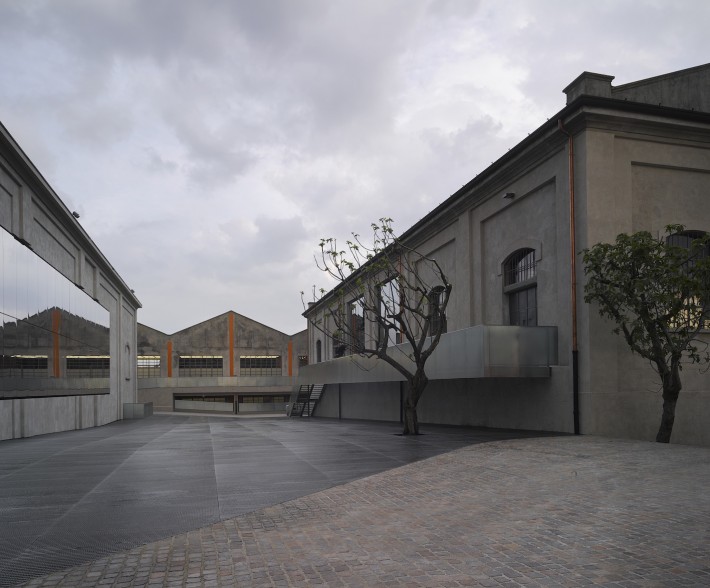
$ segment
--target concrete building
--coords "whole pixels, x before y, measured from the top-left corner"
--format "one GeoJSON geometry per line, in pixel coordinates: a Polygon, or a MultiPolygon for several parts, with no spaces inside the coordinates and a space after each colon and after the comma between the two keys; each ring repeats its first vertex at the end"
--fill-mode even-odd
{"type": "Polygon", "coordinates": [[[0,439],[18,438],[53,432],[98,426],[123,418],[124,406],[132,407],[136,401],[136,313],[141,304],[72,214],[4,127],[0,125],[0,334],[0,439]]]}
{"type": "MultiPolygon", "coordinates": [[[[611,333],[611,325],[583,301],[584,274],[578,252],[597,243],[613,241],[618,233],[647,230],[658,236],[673,222],[695,231],[710,231],[710,64],[613,87],[612,76],[584,72],[564,89],[567,106],[401,235],[406,244],[439,261],[454,285],[447,315],[448,330],[429,364],[430,385],[419,404],[420,422],[548,430],[653,440],[660,422],[662,401],[658,377],[645,361],[630,354],[623,339],[611,333]]],[[[312,324],[322,320],[333,293],[307,309],[309,354],[315,360],[300,372],[300,385],[326,384],[314,416],[392,420],[400,420],[402,379],[396,371],[374,360],[336,358],[332,343],[312,324]]],[[[688,365],[684,371],[673,436],[673,442],[710,445],[710,376],[688,365]]],[[[701,336],[710,343],[710,332],[701,336]]]]}
{"type": "Polygon", "coordinates": [[[290,336],[237,313],[230,311],[170,335],[138,323],[138,397],[140,402],[152,402],[156,411],[186,411],[239,413],[284,412],[300,368],[308,363],[306,331],[290,336]]]}

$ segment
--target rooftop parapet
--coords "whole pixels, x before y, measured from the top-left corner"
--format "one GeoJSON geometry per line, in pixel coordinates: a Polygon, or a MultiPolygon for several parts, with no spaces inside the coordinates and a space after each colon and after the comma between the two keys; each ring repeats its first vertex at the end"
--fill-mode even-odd
{"type": "Polygon", "coordinates": [[[567,96],[567,105],[582,95],[616,99],[639,103],[703,112],[710,112],[710,64],[703,65],[637,81],[615,87],[611,85],[614,76],[588,72],[584,72],[566,87],[563,91],[567,96]]]}
{"type": "Polygon", "coordinates": [[[612,97],[612,88],[611,83],[615,76],[612,76],[584,71],[562,91],[567,95],[567,104],[569,104],[582,95],[596,96],[610,98],[612,97]]]}

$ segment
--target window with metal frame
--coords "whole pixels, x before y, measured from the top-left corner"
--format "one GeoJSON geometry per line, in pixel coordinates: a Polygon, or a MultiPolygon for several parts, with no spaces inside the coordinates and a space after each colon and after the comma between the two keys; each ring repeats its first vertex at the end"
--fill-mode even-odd
{"type": "Polygon", "coordinates": [[[160,369],[161,367],[160,356],[150,355],[151,356],[143,355],[139,355],[137,358],[137,378],[143,378],[160,377],[160,369]]]}
{"type": "Polygon", "coordinates": [[[668,245],[680,247],[688,250],[692,250],[692,257],[688,262],[688,269],[692,268],[695,260],[702,259],[710,256],[710,243],[699,243],[699,240],[704,238],[707,234],[705,231],[689,230],[669,235],[666,241],[668,245]]]}
{"type": "Polygon", "coordinates": [[[66,378],[108,378],[110,369],[110,356],[67,355],[66,360],[66,378]]]}
{"type": "Polygon", "coordinates": [[[535,249],[523,248],[513,252],[503,263],[504,283],[504,292],[508,298],[509,324],[520,326],[537,326],[537,283],[535,249]]]}
{"type": "Polygon", "coordinates": [[[260,355],[256,356],[240,356],[240,376],[282,376],[282,365],[281,356],[275,355],[260,355]]]}
{"type": "Polygon", "coordinates": [[[535,249],[525,248],[516,251],[509,256],[504,263],[504,285],[508,286],[521,283],[536,278],[536,270],[535,249]]]}
{"type": "MultiPolygon", "coordinates": [[[[702,242],[698,240],[706,238],[707,232],[698,230],[687,230],[667,236],[666,242],[668,245],[680,247],[688,250],[692,252],[690,258],[684,266],[685,272],[691,272],[697,260],[710,257],[710,242],[702,242]]],[[[694,317],[691,308],[693,308],[697,310],[699,306],[697,298],[693,298],[685,312],[682,322],[692,326],[697,326],[700,320],[704,324],[700,327],[704,330],[710,330],[710,317],[703,317],[700,311],[694,317]]]]}
{"type": "Polygon", "coordinates": [[[429,293],[429,316],[431,317],[430,334],[434,335],[440,332],[443,334],[447,332],[447,320],[445,312],[441,310],[443,303],[443,297],[445,290],[443,286],[437,286],[429,293]]]}
{"type": "Polygon", "coordinates": [[[185,377],[217,377],[223,375],[223,356],[194,355],[188,356],[180,356],[178,364],[178,375],[185,377]]]}
{"type": "Polygon", "coordinates": [[[346,355],[348,346],[346,342],[346,335],[339,329],[334,332],[332,337],[333,351],[333,357],[336,358],[343,357],[346,355]]]}
{"type": "MultiPolygon", "coordinates": [[[[401,283],[399,277],[394,277],[381,284],[378,289],[378,293],[380,308],[380,314],[386,322],[397,324],[395,318],[400,312],[402,301],[401,283]]],[[[379,332],[380,342],[386,335],[388,339],[387,344],[389,346],[403,343],[404,339],[401,330],[395,327],[388,328],[386,334],[384,325],[379,325],[379,332]]]]}
{"type": "Polygon", "coordinates": [[[0,377],[29,378],[48,378],[48,355],[2,355],[0,358],[0,377]]]}
{"type": "Polygon", "coordinates": [[[355,354],[361,352],[365,346],[365,328],[364,305],[364,299],[361,297],[349,303],[350,336],[351,340],[350,349],[350,354],[355,354]]]}

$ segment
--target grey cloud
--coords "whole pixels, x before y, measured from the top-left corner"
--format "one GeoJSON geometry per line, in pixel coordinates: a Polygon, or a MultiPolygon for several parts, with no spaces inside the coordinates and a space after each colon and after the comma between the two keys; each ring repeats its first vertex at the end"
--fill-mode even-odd
{"type": "Polygon", "coordinates": [[[98,2],[91,0],[63,0],[59,3],[48,0],[38,0],[34,2],[18,3],[14,6],[6,7],[5,13],[15,24],[34,34],[54,37],[83,54],[89,55],[91,59],[107,61],[122,55],[151,58],[160,63],[165,63],[186,51],[194,58],[210,59],[221,50],[220,35],[211,34],[215,22],[223,21],[216,12],[222,12],[224,4],[207,3],[177,2],[165,0],[105,0],[98,2]]]}
{"type": "MultiPolygon", "coordinates": [[[[145,58],[154,64],[154,79],[141,79],[145,86],[134,86],[143,101],[150,101],[186,148],[196,181],[228,181],[248,169],[265,147],[277,139],[296,150],[345,151],[357,146],[367,151],[373,143],[372,127],[383,133],[391,126],[396,104],[388,88],[397,74],[396,59],[417,20],[421,4],[394,2],[381,5],[356,5],[346,2],[220,2],[112,1],[67,0],[61,3],[40,2],[12,11],[13,18],[37,36],[48,35],[84,62],[84,72],[74,72],[76,93],[64,98],[71,103],[101,102],[101,96],[112,88],[91,87],[91,82],[105,77],[125,62],[146,70],[145,58]]],[[[66,126],[81,139],[94,139],[92,129],[98,136],[132,128],[131,121],[107,113],[100,125],[77,112],[66,118],[66,126]]]]}
{"type": "Polygon", "coordinates": [[[91,148],[99,147],[110,148],[115,142],[124,140],[130,136],[133,125],[133,118],[126,108],[116,104],[106,104],[94,103],[90,109],[86,107],[81,98],[77,97],[75,102],[67,102],[57,107],[57,114],[63,117],[65,128],[65,133],[80,141],[84,142],[91,148]]]}
{"type": "Polygon", "coordinates": [[[144,150],[144,156],[143,160],[145,168],[150,171],[158,173],[174,173],[179,170],[179,166],[176,162],[163,157],[152,147],[146,147],[144,150]]]}
{"type": "Polygon", "coordinates": [[[265,2],[222,0],[28,0],[0,2],[0,106],[5,123],[58,190],[71,194],[91,234],[145,303],[144,317],[201,313],[202,319],[232,308],[280,328],[270,312],[299,317],[300,308],[278,303],[311,283],[312,255],[320,236],[348,236],[351,230],[366,233],[370,222],[386,214],[401,232],[523,138],[522,126],[540,124],[565,104],[561,89],[584,69],[616,75],[618,83],[698,64],[710,47],[705,29],[710,5],[693,5],[693,16],[666,3],[601,0],[593,4],[546,1],[398,0],[359,3],[348,0],[272,0],[265,2]],[[287,201],[288,210],[273,212],[289,219],[265,218],[263,204],[276,190],[287,201]],[[515,75],[499,76],[501,67],[510,67],[515,75]],[[130,228],[137,218],[148,224],[130,228]],[[165,301],[172,296],[180,310],[165,301]]]}
{"type": "Polygon", "coordinates": [[[479,10],[482,4],[481,0],[438,0],[428,3],[427,10],[429,14],[441,17],[456,18],[460,18],[469,16],[479,10]]]}
{"type": "Polygon", "coordinates": [[[467,165],[484,155],[492,159],[486,163],[487,165],[504,153],[499,150],[506,142],[494,139],[500,136],[503,124],[489,116],[483,116],[482,118],[474,120],[452,132],[445,132],[436,128],[427,129],[421,133],[423,141],[429,146],[432,156],[467,165]]]}
{"type": "Polygon", "coordinates": [[[253,220],[256,227],[256,233],[247,233],[233,223],[220,225],[220,229],[231,237],[226,250],[235,267],[247,271],[256,270],[260,272],[268,271],[269,266],[274,266],[278,273],[294,264],[293,253],[299,249],[309,236],[302,219],[298,217],[286,218],[274,218],[261,216],[253,220]]]}

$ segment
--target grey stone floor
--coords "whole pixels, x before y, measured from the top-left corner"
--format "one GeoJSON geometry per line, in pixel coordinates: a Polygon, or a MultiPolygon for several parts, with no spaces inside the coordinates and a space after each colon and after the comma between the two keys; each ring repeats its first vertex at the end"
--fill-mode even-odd
{"type": "MultiPolygon", "coordinates": [[[[422,426],[424,435],[415,438],[398,436],[398,424],[299,419],[243,419],[172,414],[135,421],[124,421],[98,428],[0,442],[0,586],[9,586],[127,551],[163,539],[175,537],[300,498],[368,476],[473,444],[535,435],[522,432],[422,426]]],[[[93,585],[93,577],[89,577],[82,580],[83,585],[93,585]]],[[[64,586],[76,585],[65,577],[64,586]]]]}
{"type": "Polygon", "coordinates": [[[569,437],[517,439],[476,444],[242,515],[30,581],[26,587],[270,587],[274,586],[381,587],[581,587],[585,586],[652,587],[710,586],[710,449],[595,438],[569,437]]]}

